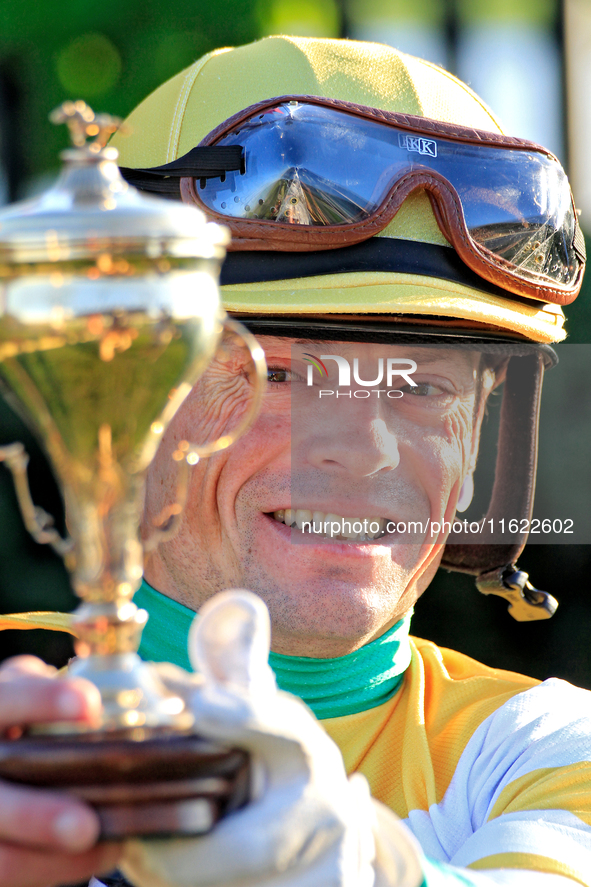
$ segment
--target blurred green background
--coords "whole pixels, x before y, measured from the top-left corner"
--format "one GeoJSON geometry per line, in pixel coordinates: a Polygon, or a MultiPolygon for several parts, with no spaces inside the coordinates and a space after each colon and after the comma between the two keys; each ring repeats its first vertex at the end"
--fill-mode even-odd
{"type": "MultiPolygon", "coordinates": [[[[242,44],[272,33],[375,40],[432,60],[468,81],[501,118],[508,132],[549,145],[568,168],[584,225],[591,219],[591,178],[586,157],[591,131],[591,4],[586,0],[375,0],[170,0],[104,0],[99,5],[73,0],[28,2],[0,0],[0,204],[43,190],[56,173],[58,151],[66,145],[66,131],[48,124],[47,113],[66,98],[83,98],[97,110],[125,116],[148,92],[214,47],[242,44]]],[[[470,577],[441,572],[417,608],[413,632],[459,649],[491,665],[523,671],[541,678],[554,674],[591,688],[591,545],[531,546],[525,550],[519,565],[530,572],[534,582],[559,597],[562,606],[550,622],[517,625],[508,615],[503,601],[478,596],[470,577]]],[[[17,515],[12,484],[5,467],[0,466],[0,612],[46,609],[71,610],[75,604],[63,566],[56,556],[28,538],[17,515]]],[[[557,483],[573,477],[579,500],[589,502],[588,470],[591,429],[591,402],[587,385],[591,363],[582,359],[563,413],[556,412],[566,397],[550,380],[543,409],[548,475],[555,460],[557,483]]],[[[0,401],[0,444],[22,439],[31,455],[30,482],[35,501],[53,514],[63,530],[63,515],[59,494],[35,440],[4,399],[0,401]]],[[[20,652],[34,652],[59,665],[71,655],[70,639],[59,632],[0,632],[0,658],[20,652]]],[[[576,304],[567,310],[571,343],[591,343],[591,274],[576,304]]]]}

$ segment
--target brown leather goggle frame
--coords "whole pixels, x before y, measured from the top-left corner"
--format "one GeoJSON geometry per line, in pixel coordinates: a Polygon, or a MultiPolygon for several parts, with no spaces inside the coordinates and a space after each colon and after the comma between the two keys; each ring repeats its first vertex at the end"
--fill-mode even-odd
{"type": "MultiPolygon", "coordinates": [[[[585,262],[584,239],[577,220],[573,247],[579,260],[579,269],[575,280],[568,286],[551,283],[548,278],[540,278],[539,283],[520,277],[518,268],[474,241],[467,228],[459,195],[445,177],[435,171],[409,171],[397,179],[377,210],[361,222],[328,226],[303,226],[269,220],[237,219],[222,215],[204,204],[195,183],[197,177],[180,176],[180,192],[183,201],[198,207],[210,218],[227,226],[233,235],[229,251],[312,251],[333,249],[361,242],[384,230],[409,195],[421,189],[428,194],[439,228],[466,265],[487,281],[515,294],[563,305],[573,302],[580,290],[585,262]]],[[[294,101],[319,105],[344,111],[362,118],[392,125],[414,134],[444,137],[461,143],[538,152],[556,161],[553,154],[541,146],[526,140],[450,124],[421,117],[385,111],[343,101],[313,96],[284,96],[269,99],[246,108],[219,125],[202,140],[200,147],[213,145],[244,121],[283,102],[294,101]]]]}

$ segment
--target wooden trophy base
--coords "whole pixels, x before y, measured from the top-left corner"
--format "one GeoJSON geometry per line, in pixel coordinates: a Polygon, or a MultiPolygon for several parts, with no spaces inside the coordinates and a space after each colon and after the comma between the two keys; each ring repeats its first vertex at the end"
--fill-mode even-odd
{"type": "Polygon", "coordinates": [[[250,786],[250,766],[248,754],[242,750],[225,748],[197,736],[145,729],[142,739],[129,738],[129,734],[89,733],[72,736],[25,736],[18,739],[0,741],[0,778],[14,783],[66,792],[86,801],[97,811],[101,825],[100,840],[119,840],[135,836],[140,837],[196,836],[210,831],[219,819],[248,802],[250,786]]]}

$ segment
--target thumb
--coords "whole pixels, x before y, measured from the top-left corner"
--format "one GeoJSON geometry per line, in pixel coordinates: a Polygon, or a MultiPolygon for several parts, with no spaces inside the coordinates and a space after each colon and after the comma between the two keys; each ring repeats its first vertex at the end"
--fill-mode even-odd
{"type": "Polygon", "coordinates": [[[234,589],[219,593],[205,603],[200,610],[190,629],[188,641],[189,658],[194,669],[203,675],[207,684],[231,690],[253,697],[276,692],[274,675],[268,664],[270,644],[270,619],[266,605],[256,594],[243,589],[234,589]]]}
{"type": "MultiPolygon", "coordinates": [[[[299,784],[310,777],[309,748],[322,749],[333,744],[303,703],[289,694],[279,692],[268,659],[270,643],[270,618],[264,602],[254,593],[239,588],[219,593],[206,602],[193,622],[189,631],[188,650],[191,663],[204,679],[191,698],[191,707],[201,734],[210,738],[232,742],[250,751],[265,762],[265,774],[267,785],[299,784]]],[[[322,768],[325,773],[332,772],[331,766],[323,766],[328,759],[322,755],[322,768]]],[[[342,770],[342,760],[337,752],[337,759],[342,770]]],[[[259,794],[260,786],[253,792],[259,794]]]]}

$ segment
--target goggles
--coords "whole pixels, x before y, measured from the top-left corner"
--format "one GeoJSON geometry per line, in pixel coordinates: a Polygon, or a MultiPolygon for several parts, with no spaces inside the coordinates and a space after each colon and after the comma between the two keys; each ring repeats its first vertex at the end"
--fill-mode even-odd
{"type": "Polygon", "coordinates": [[[516,294],[561,304],[571,303],[580,289],[585,260],[584,242],[566,175],[557,159],[549,151],[528,141],[324,98],[287,96],[268,100],[250,107],[221,124],[184,158],[151,170],[123,170],[129,180],[141,186],[141,176],[180,178],[181,197],[232,229],[232,250],[321,251],[359,243],[384,230],[411,192],[426,190],[440,228],[466,265],[484,279],[516,294]]]}

